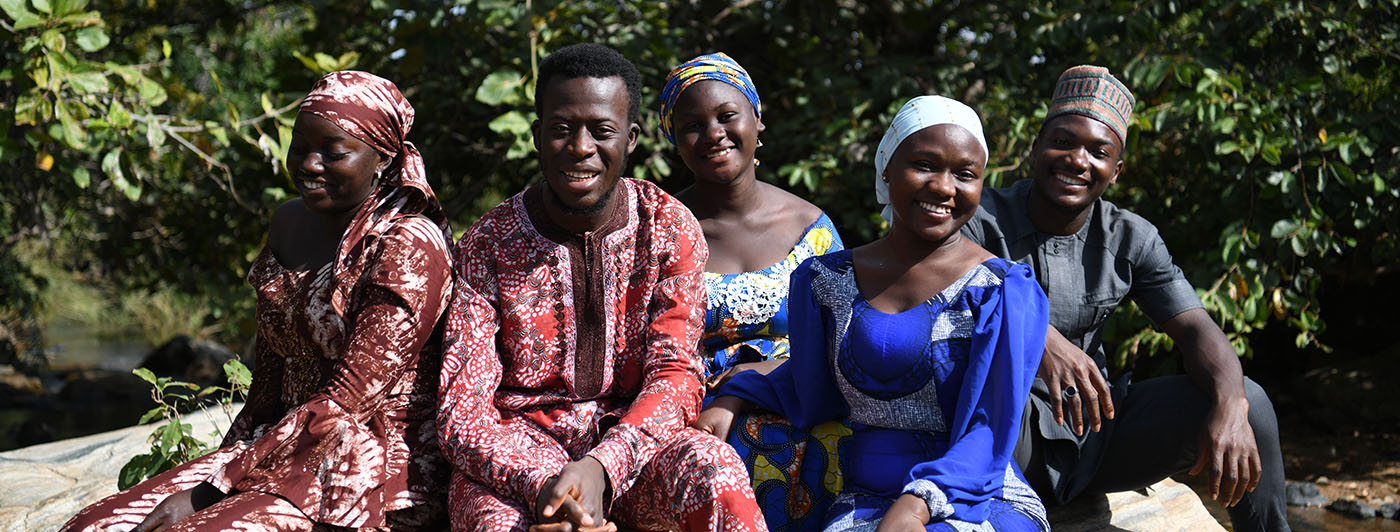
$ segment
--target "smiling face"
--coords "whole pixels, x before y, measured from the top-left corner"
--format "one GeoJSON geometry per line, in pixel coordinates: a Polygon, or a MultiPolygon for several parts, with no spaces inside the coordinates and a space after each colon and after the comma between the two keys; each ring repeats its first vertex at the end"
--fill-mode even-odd
{"type": "Polygon", "coordinates": [[[888,179],[890,204],[893,212],[892,231],[909,231],[928,242],[943,242],[957,233],[976,211],[982,187],[982,180],[987,156],[974,135],[962,127],[950,124],[941,124],[922,129],[904,139],[891,156],[883,174],[888,179]]]}
{"type": "Polygon", "coordinates": [[[352,213],[371,196],[376,186],[375,173],[387,166],[389,159],[365,143],[351,136],[328,120],[314,114],[300,113],[295,121],[287,157],[287,166],[308,210],[325,216],[352,213]]]}
{"type": "Polygon", "coordinates": [[[1066,114],[1054,118],[1045,124],[1035,142],[1032,152],[1034,192],[1049,204],[1063,211],[1079,212],[1093,204],[1116,179],[1122,167],[1121,143],[1113,130],[1101,122],[1082,115],[1066,114]]]}
{"type": "Polygon", "coordinates": [[[622,77],[595,78],[591,77],[566,78],[555,75],[541,94],[539,119],[532,126],[535,146],[539,151],[541,169],[552,207],[569,216],[594,216],[604,211],[640,132],[640,126],[628,121],[629,97],[622,77]]]}
{"type": "Polygon", "coordinates": [[[726,185],[744,175],[752,177],[754,170],[754,154],[758,141],[758,136],[765,128],[748,99],[737,89],[721,81],[705,80],[687,87],[677,100],[672,116],[672,125],[678,150],[686,166],[692,170],[697,180],[726,185]]]}

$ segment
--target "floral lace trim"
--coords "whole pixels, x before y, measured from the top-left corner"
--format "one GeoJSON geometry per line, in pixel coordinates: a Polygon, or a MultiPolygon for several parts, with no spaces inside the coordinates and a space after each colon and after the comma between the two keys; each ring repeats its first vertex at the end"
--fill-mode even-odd
{"type": "Polygon", "coordinates": [[[785,259],[763,270],[729,275],[706,272],[704,276],[708,297],[708,307],[712,309],[719,308],[731,316],[735,322],[746,325],[761,324],[771,319],[783,309],[788,291],[788,282],[791,272],[806,259],[819,254],[818,249],[829,249],[833,242],[830,230],[826,227],[818,226],[807,232],[785,259]]]}

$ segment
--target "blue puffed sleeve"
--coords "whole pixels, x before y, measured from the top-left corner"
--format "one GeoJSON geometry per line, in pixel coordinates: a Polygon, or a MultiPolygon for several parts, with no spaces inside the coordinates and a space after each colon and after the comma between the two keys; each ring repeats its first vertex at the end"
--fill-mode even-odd
{"type": "Polygon", "coordinates": [[[807,260],[797,267],[791,275],[788,303],[790,358],[765,376],[752,370],[738,373],[717,391],[715,395],[731,395],[747,400],[763,409],[777,413],[798,428],[807,429],[825,421],[846,416],[849,408],[835,383],[828,357],[829,314],[817,301],[812,290],[812,261],[819,259],[815,257],[807,260]]]}
{"type": "Polygon", "coordinates": [[[1028,266],[1003,260],[1009,266],[1002,285],[985,288],[974,308],[975,325],[969,362],[953,412],[948,451],[939,458],[917,465],[910,470],[903,493],[918,495],[927,502],[934,520],[953,518],[974,523],[987,521],[989,514],[988,500],[1000,493],[1018,436],[1022,414],[1043,351],[1048,322],[1047,299],[1028,266]]]}

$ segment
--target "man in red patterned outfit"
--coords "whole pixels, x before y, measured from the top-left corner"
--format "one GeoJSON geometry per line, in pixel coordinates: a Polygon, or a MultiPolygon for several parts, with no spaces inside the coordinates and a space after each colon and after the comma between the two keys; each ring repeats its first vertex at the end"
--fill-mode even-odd
{"type": "Polygon", "coordinates": [[[640,76],[633,65],[610,47],[585,44],[560,49],[542,62],[536,90],[537,120],[532,127],[544,179],[486,213],[458,242],[453,253],[459,285],[450,314],[440,386],[439,435],[444,453],[454,467],[449,497],[454,530],[533,530],[540,532],[613,529],[619,524],[643,529],[702,530],[765,530],[742,461],[724,441],[690,427],[704,397],[697,349],[706,299],[701,275],[708,251],[699,224],[682,204],[649,182],[619,178],[639,135],[638,114],[640,76]]]}

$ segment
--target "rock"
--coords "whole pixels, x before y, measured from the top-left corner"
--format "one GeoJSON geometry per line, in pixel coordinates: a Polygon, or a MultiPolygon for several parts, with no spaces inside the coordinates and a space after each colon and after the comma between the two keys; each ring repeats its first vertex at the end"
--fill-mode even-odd
{"type": "Polygon", "coordinates": [[[1327,505],[1329,501],[1326,497],[1322,495],[1317,485],[1309,482],[1304,482],[1286,481],[1286,500],[1288,505],[1293,506],[1314,507],[1327,505]]]}
{"type": "MultiPolygon", "coordinates": [[[[29,447],[0,453],[0,478],[6,482],[0,502],[0,531],[54,531],[82,508],[116,492],[116,479],[121,467],[132,457],[149,451],[147,439],[154,427],[145,425],[29,447]]],[[[184,421],[193,425],[193,434],[203,437],[217,428],[226,429],[230,421],[220,410],[214,409],[207,413],[197,412],[184,417],[184,421]]]]}
{"type": "MultiPolygon", "coordinates": [[[[154,406],[151,396],[152,386],[131,373],[110,372],[101,370],[78,371],[67,375],[63,384],[56,394],[56,398],[63,403],[79,405],[102,405],[135,403],[147,408],[154,406]]],[[[134,419],[126,423],[135,423],[134,419]]]]}
{"type": "Polygon", "coordinates": [[[1083,495],[1068,504],[1049,508],[1049,519],[1054,532],[1084,532],[1108,530],[1123,531],[1176,531],[1185,532],[1225,530],[1211,515],[1195,492],[1189,487],[1170,479],[1165,479],[1140,492],[1120,492],[1103,495],[1083,495]]]}
{"type": "Polygon", "coordinates": [[[1400,504],[1391,502],[1389,503],[1382,504],[1378,510],[1379,516],[1385,518],[1400,519],[1400,504]]]}
{"type": "Polygon", "coordinates": [[[145,368],[160,376],[172,377],[204,386],[213,385],[227,385],[222,367],[225,362],[237,356],[225,346],[209,341],[193,339],[184,335],[178,335],[157,348],[144,359],[139,367],[145,368]]]}
{"type": "Polygon", "coordinates": [[[1327,506],[1328,510],[1346,515],[1346,516],[1361,519],[1370,519],[1376,517],[1378,513],[1377,509],[1363,502],[1351,499],[1339,499],[1327,506]]]}

